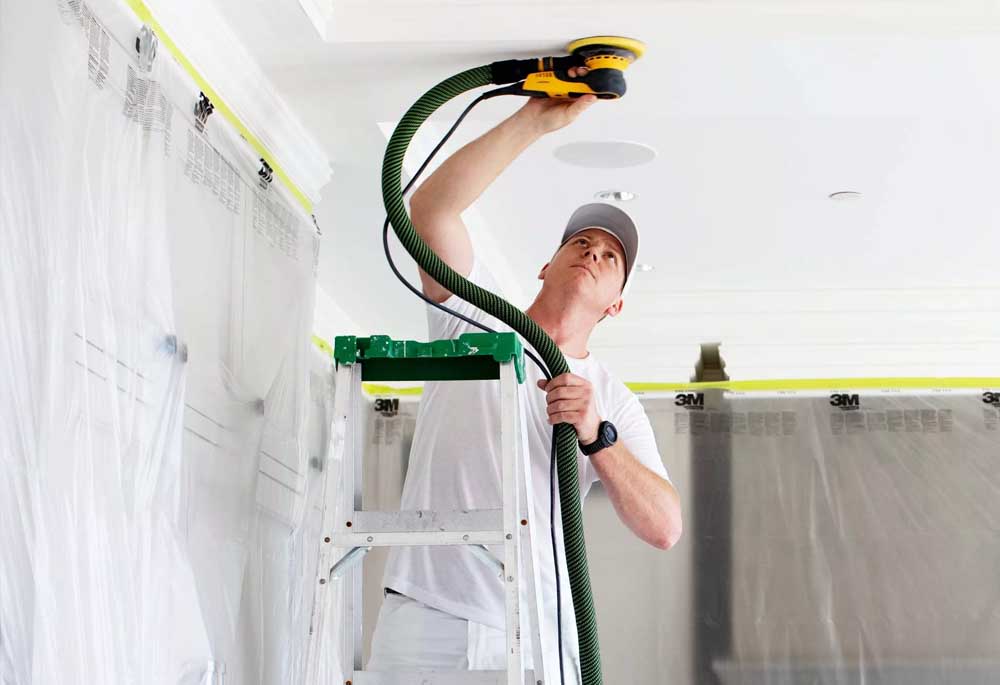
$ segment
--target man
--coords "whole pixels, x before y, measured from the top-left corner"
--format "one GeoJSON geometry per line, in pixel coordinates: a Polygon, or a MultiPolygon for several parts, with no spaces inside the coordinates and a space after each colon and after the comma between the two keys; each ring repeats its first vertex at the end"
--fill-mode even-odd
{"type": "MultiPolygon", "coordinates": [[[[581,498],[599,478],[621,520],[642,540],[664,550],[674,545],[681,533],[680,502],[659,456],[651,427],[636,397],[587,351],[589,337],[599,320],[621,313],[623,288],[635,263],[638,235],[630,218],[615,206],[594,203],[576,210],[551,261],[540,270],[542,289],[526,313],[549,334],[567,358],[572,371],[546,382],[534,365],[528,363],[527,428],[534,492],[533,510],[539,530],[549,532],[549,465],[552,426],[563,421],[574,425],[582,445],[578,458],[581,498]],[[619,438],[611,445],[603,422],[613,423],[619,438]]],[[[503,584],[494,571],[464,547],[394,547],[384,577],[386,597],[376,627],[368,671],[505,669],[503,584]]],[[[451,382],[426,384],[402,497],[401,509],[476,509],[500,507],[499,396],[496,382],[451,382]]],[[[518,112],[449,158],[411,197],[411,218],[420,237],[454,270],[487,289],[497,291],[497,284],[475,254],[460,215],[521,152],[543,135],[568,125],[596,100],[589,96],[571,101],[531,99],[518,112]]],[[[555,575],[548,534],[538,541],[543,609],[542,641],[549,664],[558,664],[555,575]]],[[[567,684],[579,681],[575,623],[563,550],[558,501],[555,519],[561,574],[562,640],[567,684]]],[[[424,295],[496,330],[511,329],[456,297],[421,271],[424,295]]],[[[429,306],[429,339],[445,339],[478,329],[429,306]]],[[[531,656],[530,638],[525,640],[525,654],[531,656]]]]}

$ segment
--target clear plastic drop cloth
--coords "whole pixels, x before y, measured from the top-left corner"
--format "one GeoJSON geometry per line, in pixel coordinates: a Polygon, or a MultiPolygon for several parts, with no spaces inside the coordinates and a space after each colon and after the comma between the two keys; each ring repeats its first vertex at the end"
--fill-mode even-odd
{"type": "Polygon", "coordinates": [[[327,452],[320,424],[328,423],[329,374],[310,342],[317,244],[313,223],[278,185],[261,180],[256,154],[216,115],[200,130],[192,113],[199,91],[162,47],[150,66],[135,49],[140,23],[118,2],[0,0],[0,554],[0,684],[23,685],[86,683],[198,684],[300,682],[308,647],[316,558],[315,491],[327,452]]]}
{"type": "Polygon", "coordinates": [[[688,392],[646,402],[663,454],[680,460],[672,473],[678,479],[685,505],[685,533],[681,543],[661,558],[658,576],[645,590],[661,598],[660,611],[646,618],[659,626],[659,672],[676,675],[665,682],[735,685],[983,685],[1000,682],[1000,469],[1000,398],[995,389],[883,390],[834,390],[827,393],[787,392],[775,395],[688,392]]]}
{"type": "MultiPolygon", "coordinates": [[[[174,41],[183,46],[185,55],[204,72],[211,75],[211,85],[234,111],[239,112],[244,123],[276,157],[278,164],[295,180],[298,187],[313,203],[319,203],[321,188],[329,182],[332,173],[329,161],[318,143],[299,121],[288,105],[270,84],[264,70],[254,61],[253,54],[241,41],[214,2],[198,0],[145,0],[145,4],[174,41]]],[[[259,11],[257,7],[242,5],[240,11],[259,11]]]]}

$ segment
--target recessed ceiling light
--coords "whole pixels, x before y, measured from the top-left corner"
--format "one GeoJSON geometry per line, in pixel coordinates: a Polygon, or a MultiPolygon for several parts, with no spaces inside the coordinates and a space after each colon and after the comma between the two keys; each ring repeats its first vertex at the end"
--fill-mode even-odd
{"type": "Polygon", "coordinates": [[[654,149],[646,145],[625,141],[580,141],[562,145],[554,150],[554,156],[564,163],[587,168],[622,168],[636,166],[648,163],[655,159],[657,153],[654,149]]]}
{"type": "Polygon", "coordinates": [[[654,266],[646,263],[636,263],[635,270],[641,272],[652,272],[655,268],[654,266]]]}
{"type": "Polygon", "coordinates": [[[837,191],[828,195],[828,198],[834,201],[841,202],[847,202],[859,199],[863,195],[857,191],[837,191]]]}
{"type": "Polygon", "coordinates": [[[636,198],[637,194],[628,191],[618,190],[605,190],[595,194],[595,199],[606,201],[617,201],[621,202],[630,201],[636,198]]]}

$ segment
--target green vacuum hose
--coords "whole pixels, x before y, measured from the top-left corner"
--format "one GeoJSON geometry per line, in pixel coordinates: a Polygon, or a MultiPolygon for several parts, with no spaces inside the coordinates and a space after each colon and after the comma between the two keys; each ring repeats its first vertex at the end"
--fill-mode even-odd
{"type": "MultiPolygon", "coordinates": [[[[446,289],[505,323],[522,336],[540,355],[553,377],[570,371],[568,364],[557,346],[541,327],[520,310],[495,294],[472,283],[453,270],[431,250],[415,231],[405,208],[401,180],[404,156],[415,133],[425,120],[447,101],[472,89],[509,81],[495,77],[494,66],[482,66],[463,72],[443,81],[423,95],[406,113],[395,129],[388,144],[382,167],[382,188],[384,203],[392,226],[401,243],[422,269],[446,289]]],[[[602,678],[596,619],[591,591],[582,519],[577,468],[577,435],[572,425],[563,423],[554,427],[557,450],[557,467],[565,553],[577,626],[583,685],[601,685],[602,678]]]]}

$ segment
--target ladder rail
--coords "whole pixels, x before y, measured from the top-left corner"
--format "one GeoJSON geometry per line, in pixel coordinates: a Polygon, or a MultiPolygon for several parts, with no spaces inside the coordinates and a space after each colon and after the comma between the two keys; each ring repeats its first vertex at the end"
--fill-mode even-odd
{"type": "MultiPolygon", "coordinates": [[[[335,380],[334,412],[326,460],[321,466],[324,474],[321,495],[322,506],[321,531],[337,531],[343,512],[352,508],[344,497],[343,484],[355,467],[353,457],[354,432],[358,429],[357,422],[349,420],[355,408],[353,388],[361,389],[361,366],[339,366],[335,380]]],[[[341,653],[340,662],[344,665],[344,637],[342,629],[334,635],[328,635],[339,627],[329,620],[345,587],[350,587],[346,578],[333,578],[332,571],[338,560],[338,550],[333,540],[333,535],[325,533],[319,544],[317,568],[317,583],[314,589],[309,642],[306,655],[306,682],[319,684],[325,680],[325,670],[322,658],[324,651],[333,647],[341,653]],[[329,645],[329,639],[336,638],[337,645],[329,645]]],[[[358,556],[357,550],[348,550],[346,554],[358,556]]],[[[338,602],[342,605],[351,602],[338,602]]]]}
{"type": "MultiPolygon", "coordinates": [[[[343,506],[342,510],[344,519],[334,531],[343,531],[352,526],[357,513],[363,509],[363,462],[367,424],[364,399],[362,387],[363,367],[360,363],[349,366],[351,376],[349,388],[351,413],[348,422],[350,440],[347,455],[351,466],[341,487],[343,506]]],[[[350,595],[350,600],[344,611],[345,617],[342,633],[344,640],[341,665],[355,671],[362,671],[363,664],[363,564],[356,564],[345,572],[346,590],[350,595]]]]}
{"type": "Polygon", "coordinates": [[[518,385],[513,375],[512,364],[501,365],[500,393],[501,417],[501,432],[500,441],[503,479],[502,488],[505,542],[504,547],[505,564],[503,575],[506,617],[507,685],[518,685],[522,678],[525,667],[521,645],[520,589],[521,583],[520,542],[521,536],[519,490],[520,471],[517,445],[521,436],[518,429],[519,419],[518,385]]]}
{"type": "Polygon", "coordinates": [[[527,522],[522,533],[522,549],[526,551],[528,569],[524,572],[531,629],[533,664],[534,673],[542,675],[537,681],[537,685],[541,685],[548,679],[553,684],[557,682],[557,671],[552,671],[558,663],[558,655],[554,664],[549,662],[550,656],[546,651],[541,639],[541,630],[545,617],[540,595],[541,581],[541,567],[539,553],[539,545],[547,544],[548,538],[547,531],[540,531],[538,519],[534,514],[534,499],[537,495],[533,485],[530,454],[526,451],[528,446],[526,407],[524,402],[519,402],[516,413],[519,444],[522,448],[523,453],[517,462],[522,472],[519,480],[523,487],[524,497],[522,501],[521,520],[527,522]]]}

